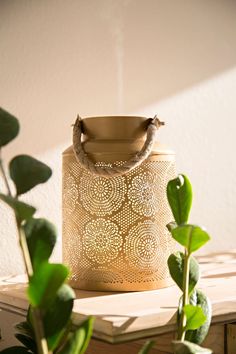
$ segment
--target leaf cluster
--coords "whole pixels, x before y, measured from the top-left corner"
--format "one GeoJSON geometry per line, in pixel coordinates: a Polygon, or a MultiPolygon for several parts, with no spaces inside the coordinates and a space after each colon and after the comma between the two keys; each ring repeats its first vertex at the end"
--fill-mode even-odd
{"type": "Polygon", "coordinates": [[[211,320],[211,305],[209,300],[205,294],[196,288],[200,275],[199,264],[192,254],[199,249],[209,241],[210,237],[204,228],[197,225],[189,224],[188,221],[192,203],[192,188],[189,179],[184,175],[180,175],[169,182],[167,188],[167,198],[175,220],[166,226],[171,233],[173,239],[183,246],[183,252],[179,251],[169,256],[168,263],[169,271],[172,278],[183,293],[179,303],[178,314],[178,340],[173,342],[173,346],[175,354],[194,353],[211,353],[210,349],[201,348],[200,345],[205,338],[208,332],[211,320]]]}
{"type": "MultiPolygon", "coordinates": [[[[27,292],[30,306],[28,312],[27,320],[16,326],[16,337],[22,345],[3,350],[2,353],[36,353],[81,354],[85,352],[92,334],[93,318],[89,318],[77,328],[72,328],[71,317],[75,295],[73,290],[66,283],[69,271],[65,265],[50,263],[50,257],[56,244],[56,231],[54,226],[46,219],[33,217],[37,209],[20,200],[21,196],[38,185],[47,181],[52,175],[51,169],[44,163],[28,155],[18,155],[11,160],[8,167],[8,172],[14,185],[14,193],[11,190],[1,157],[0,164],[1,172],[6,185],[7,193],[0,193],[0,199],[10,207],[14,212],[19,238],[29,282],[27,292]]],[[[0,152],[4,146],[13,140],[18,135],[20,128],[18,119],[0,107],[0,152]]]]}

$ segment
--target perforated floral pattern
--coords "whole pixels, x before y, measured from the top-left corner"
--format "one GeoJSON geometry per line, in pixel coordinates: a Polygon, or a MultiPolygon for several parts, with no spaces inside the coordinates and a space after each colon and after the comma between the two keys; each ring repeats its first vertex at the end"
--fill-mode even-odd
{"type": "Polygon", "coordinates": [[[126,238],[125,247],[125,253],[127,261],[131,267],[132,266],[138,269],[146,270],[150,270],[158,272],[158,267],[163,258],[162,253],[162,249],[161,234],[157,224],[149,220],[145,220],[144,222],[139,223],[132,228],[129,232],[126,238]]]}
{"type": "Polygon", "coordinates": [[[96,219],[98,220],[93,220],[86,224],[84,229],[84,233],[82,241],[85,251],[86,256],[93,262],[100,264],[108,263],[117,257],[122,245],[123,240],[118,227],[116,224],[108,220],[102,219],[96,219]]]}
{"type": "Polygon", "coordinates": [[[66,210],[68,214],[71,214],[75,208],[76,203],[78,198],[78,190],[75,178],[74,178],[72,172],[71,174],[70,168],[68,168],[64,179],[65,181],[63,193],[63,206],[66,210]]]}
{"type": "Polygon", "coordinates": [[[157,175],[144,171],[146,172],[141,173],[136,176],[134,176],[129,186],[128,194],[129,202],[131,206],[134,211],[141,215],[148,216],[152,216],[157,210],[159,205],[158,194],[158,190],[160,186],[160,181],[157,175]]]}
{"type": "Polygon", "coordinates": [[[89,212],[96,215],[101,216],[109,215],[120,208],[124,200],[125,195],[126,191],[126,187],[125,180],[123,176],[120,177],[108,178],[96,176],[91,175],[91,173],[84,171],[80,180],[79,187],[80,200],[84,208],[89,212]]]}
{"type": "MultiPolygon", "coordinates": [[[[167,265],[168,255],[175,250],[175,244],[166,228],[166,224],[172,220],[172,215],[166,197],[166,187],[169,180],[175,177],[175,166],[173,160],[164,160],[158,157],[146,162],[123,176],[108,178],[94,176],[80,166],[76,161],[73,155],[65,155],[63,162],[63,253],[64,261],[72,268],[71,283],[75,287],[98,290],[141,290],[158,288],[169,284],[169,275],[167,265]]],[[[119,160],[118,165],[123,164],[119,160]]]]}

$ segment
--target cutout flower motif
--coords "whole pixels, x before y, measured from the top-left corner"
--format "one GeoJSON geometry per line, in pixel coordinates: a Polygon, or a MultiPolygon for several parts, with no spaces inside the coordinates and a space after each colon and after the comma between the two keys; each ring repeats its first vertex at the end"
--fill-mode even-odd
{"type": "Polygon", "coordinates": [[[85,209],[92,214],[95,214],[101,217],[102,216],[109,215],[118,210],[121,206],[125,198],[126,190],[125,178],[122,176],[111,178],[107,178],[98,176],[94,176],[86,172],[85,172],[81,178],[79,187],[80,199],[85,209]]]}
{"type": "Polygon", "coordinates": [[[116,224],[108,220],[102,219],[98,219],[90,222],[85,226],[85,232],[83,238],[83,244],[85,251],[87,257],[92,261],[101,264],[105,263],[110,262],[117,257],[119,252],[121,249],[123,241],[122,237],[116,224]]]}
{"type": "Polygon", "coordinates": [[[71,171],[67,171],[67,172],[64,176],[64,189],[66,189],[66,192],[63,193],[63,205],[67,213],[70,214],[74,211],[78,197],[78,187],[76,183],[75,179],[71,173],[69,172],[71,171]]]}
{"type": "Polygon", "coordinates": [[[139,214],[147,217],[154,215],[158,208],[158,199],[159,195],[158,190],[160,184],[157,176],[149,172],[144,172],[136,176],[132,180],[128,192],[128,196],[132,209],[139,214]]]}
{"type": "Polygon", "coordinates": [[[147,220],[136,225],[131,229],[126,239],[125,245],[125,249],[126,257],[130,264],[139,269],[157,271],[159,265],[163,259],[161,239],[160,231],[156,223],[147,220]]]}

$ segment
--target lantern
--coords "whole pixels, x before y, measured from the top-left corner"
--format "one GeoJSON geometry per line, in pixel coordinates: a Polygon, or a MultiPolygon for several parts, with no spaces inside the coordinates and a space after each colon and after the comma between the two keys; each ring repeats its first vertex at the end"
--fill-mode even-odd
{"type": "Polygon", "coordinates": [[[165,287],[171,284],[167,263],[168,256],[175,250],[175,244],[166,226],[173,219],[166,195],[166,189],[168,181],[175,177],[175,162],[174,153],[156,141],[156,131],[162,123],[156,117],[152,118],[127,116],[93,117],[83,119],[77,118],[74,126],[73,139],[73,145],[63,152],[63,260],[71,269],[70,284],[78,289],[109,291],[134,291],[155,289],[165,287]]]}

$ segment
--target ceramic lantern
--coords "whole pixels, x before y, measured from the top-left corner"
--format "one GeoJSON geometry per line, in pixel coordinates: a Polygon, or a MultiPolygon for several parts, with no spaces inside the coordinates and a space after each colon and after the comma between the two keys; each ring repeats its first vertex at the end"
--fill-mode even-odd
{"type": "Polygon", "coordinates": [[[91,290],[114,291],[134,291],[154,289],[165,287],[171,284],[167,264],[168,256],[175,250],[175,244],[165,225],[173,219],[166,195],[166,189],[168,181],[176,176],[174,153],[155,141],[157,130],[162,123],[156,118],[151,118],[128,116],[107,116],[103,117],[92,117],[83,119],[77,118],[74,126],[73,139],[73,145],[63,152],[63,260],[71,269],[71,285],[76,288],[91,290]]]}

